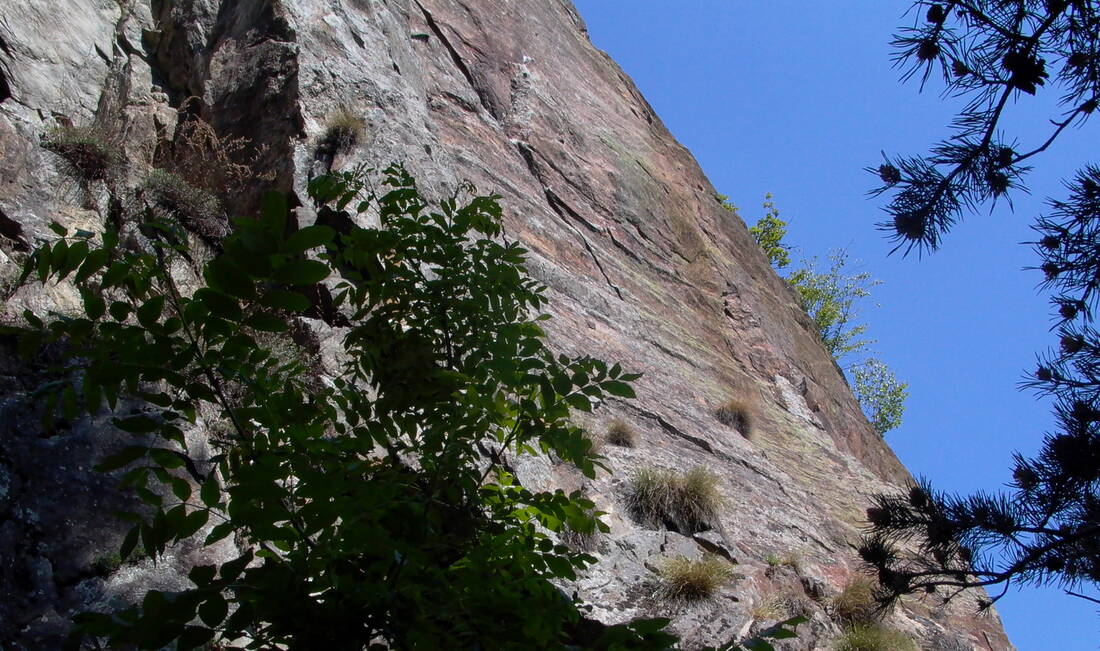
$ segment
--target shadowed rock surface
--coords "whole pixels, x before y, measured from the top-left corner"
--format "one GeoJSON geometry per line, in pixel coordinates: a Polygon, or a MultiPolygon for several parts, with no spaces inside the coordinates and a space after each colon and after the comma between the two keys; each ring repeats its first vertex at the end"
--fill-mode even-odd
{"type": "MultiPolygon", "coordinates": [[[[640,616],[670,616],[686,647],[723,642],[801,612],[812,618],[783,649],[827,648],[840,631],[828,604],[860,568],[854,549],[869,494],[903,485],[909,475],[868,423],[789,287],[774,273],[738,217],[724,210],[691,154],[676,142],[626,75],[590,42],[577,11],[565,0],[272,0],[253,2],[113,0],[9,0],[0,24],[0,266],[6,314],[74,310],[80,298],[55,287],[13,288],[19,259],[50,222],[100,231],[122,189],[136,187],[171,148],[179,119],[198,115],[222,137],[248,139],[247,163],[267,181],[232,199],[231,212],[248,213],[263,189],[276,188],[302,196],[309,177],[333,169],[404,161],[429,196],[441,197],[468,178],[482,191],[503,194],[507,233],[530,249],[532,274],[550,287],[550,341],[564,353],[598,355],[644,375],[636,385],[639,400],[608,405],[582,422],[597,437],[619,418],[638,433],[635,447],[603,446],[613,473],[591,481],[547,459],[516,459],[522,479],[534,487],[583,488],[605,512],[612,531],[592,543],[601,562],[572,586],[603,623],[618,623],[640,616]],[[631,473],[648,466],[686,470],[700,465],[717,473],[724,504],[714,529],[690,535],[638,525],[622,505],[631,473]],[[654,568],[675,554],[698,558],[709,551],[736,561],[738,575],[711,603],[676,609],[653,598],[654,568]],[[108,179],[83,184],[70,178],[59,158],[39,146],[40,135],[59,125],[94,125],[124,161],[108,179]],[[362,134],[338,148],[325,140],[331,119],[342,111],[362,119],[362,134]],[[733,398],[751,410],[751,432],[721,424],[714,411],[733,398]]],[[[106,515],[121,499],[89,467],[120,438],[100,421],[74,423],[43,432],[34,411],[34,365],[17,364],[8,341],[0,365],[0,557],[14,560],[0,569],[0,647],[51,648],[73,610],[130,599],[144,588],[179,585],[191,564],[230,556],[232,549],[178,548],[167,563],[111,563],[123,530],[106,515]]],[[[928,649],[1012,649],[994,612],[976,616],[973,597],[960,597],[945,611],[930,597],[908,599],[888,620],[928,649]]],[[[311,224],[316,216],[300,207],[299,225],[311,224]]]]}

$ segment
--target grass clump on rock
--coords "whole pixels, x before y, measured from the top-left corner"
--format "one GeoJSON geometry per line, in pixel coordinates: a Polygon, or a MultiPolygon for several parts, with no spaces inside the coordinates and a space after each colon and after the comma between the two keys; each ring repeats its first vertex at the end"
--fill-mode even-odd
{"type": "Polygon", "coordinates": [[[668,469],[644,468],[637,471],[631,479],[627,491],[627,506],[633,517],[642,524],[657,527],[664,526],[671,530],[686,534],[707,530],[715,524],[722,499],[717,487],[718,475],[700,465],[682,473],[668,469]]]}
{"type": "Polygon", "coordinates": [[[636,432],[631,426],[621,419],[617,419],[612,422],[607,431],[606,437],[606,441],[611,444],[621,447],[632,448],[636,446],[637,436],[636,432]]]}
{"type": "Polygon", "coordinates": [[[899,630],[876,624],[861,624],[848,627],[837,640],[833,648],[837,651],[916,651],[917,647],[910,637],[899,630]]]}
{"type": "Polygon", "coordinates": [[[220,201],[212,194],[191,184],[178,174],[155,168],[145,180],[144,189],[154,204],[182,222],[188,229],[206,237],[224,237],[229,232],[220,201]]]}
{"type": "Polygon", "coordinates": [[[880,605],[876,599],[874,580],[868,577],[856,576],[832,600],[832,609],[836,618],[853,624],[869,624],[877,620],[881,613],[880,605]]]}
{"type": "Polygon", "coordinates": [[[693,560],[682,556],[669,559],[658,569],[659,581],[656,592],[657,597],[666,601],[682,603],[692,603],[710,599],[732,578],[733,568],[728,562],[716,556],[711,555],[699,560],[693,560]]]}
{"type": "Polygon", "coordinates": [[[318,148],[325,150],[331,155],[348,152],[362,140],[366,125],[366,121],[343,106],[327,117],[324,133],[319,141],[318,148]]]}
{"type": "Polygon", "coordinates": [[[751,411],[745,403],[739,400],[731,399],[719,407],[715,412],[716,419],[722,424],[737,430],[743,437],[748,438],[751,434],[753,423],[751,411]]]}
{"type": "Polygon", "coordinates": [[[85,182],[107,180],[121,164],[121,158],[98,127],[92,126],[79,127],[69,126],[61,126],[44,133],[41,138],[41,147],[57,155],[67,163],[69,173],[78,180],[85,182]]]}

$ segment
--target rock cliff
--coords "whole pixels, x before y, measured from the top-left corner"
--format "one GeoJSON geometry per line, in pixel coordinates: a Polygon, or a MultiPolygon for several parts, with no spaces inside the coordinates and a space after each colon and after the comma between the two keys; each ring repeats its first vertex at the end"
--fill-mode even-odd
{"type": "MultiPolygon", "coordinates": [[[[231,196],[233,212],[251,211],[261,185],[303,196],[307,178],[329,169],[403,161],[430,195],[441,196],[463,179],[503,196],[508,234],[530,248],[532,273],[550,287],[552,344],[565,353],[592,353],[643,373],[636,400],[613,404],[582,423],[598,437],[619,419],[638,434],[635,447],[603,445],[613,473],[590,481],[546,459],[518,459],[527,484],[585,490],[606,513],[612,532],[593,543],[600,562],[572,587],[605,623],[642,616],[670,616],[686,647],[724,641],[800,612],[812,619],[784,649],[828,648],[841,629],[831,617],[831,599],[856,576],[860,565],[854,550],[869,494],[902,486],[909,474],[865,421],[847,385],[788,287],[777,277],[737,216],[723,209],[691,154],[676,142],[626,75],[589,42],[583,21],[567,0],[57,0],[6,0],[0,26],[0,262],[6,313],[73,309],[78,299],[58,289],[14,286],[18,260],[52,220],[97,231],[111,217],[121,191],[139,186],[151,168],[172,157],[181,114],[199,114],[220,138],[248,143],[248,165],[258,182],[231,196]],[[634,522],[623,505],[627,481],[641,467],[688,469],[698,466],[715,471],[725,506],[715,529],[691,536],[634,522]],[[673,610],[650,598],[653,570],[664,556],[717,553],[737,562],[737,577],[711,604],[673,610]],[[41,136],[60,125],[95,130],[124,164],[111,177],[75,182],[62,159],[41,146],[41,136]],[[732,399],[746,408],[752,422],[724,424],[714,414],[732,399]],[[333,140],[333,122],[343,120],[346,137],[333,140]]],[[[16,363],[10,342],[5,342],[0,368],[0,558],[0,647],[51,649],[73,610],[130,599],[145,588],[180,585],[184,569],[219,549],[180,548],[161,564],[111,562],[122,528],[105,515],[121,500],[90,467],[114,441],[101,422],[62,423],[47,432],[32,417],[34,372],[16,363]]],[[[1012,649],[995,613],[974,616],[973,598],[960,598],[945,610],[930,598],[906,600],[889,620],[928,649],[1012,649]]],[[[296,212],[301,225],[315,218],[304,206],[296,212]]]]}

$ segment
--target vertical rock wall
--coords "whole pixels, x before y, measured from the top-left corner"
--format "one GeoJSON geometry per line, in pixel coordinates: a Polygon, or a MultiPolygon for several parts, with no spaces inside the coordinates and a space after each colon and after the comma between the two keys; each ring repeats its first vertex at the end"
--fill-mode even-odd
{"type": "MultiPolygon", "coordinates": [[[[249,163],[268,185],[303,196],[306,180],[329,169],[403,161],[430,196],[442,196],[464,179],[504,197],[507,233],[531,250],[531,272],[550,287],[552,344],[564,352],[595,354],[645,374],[637,385],[639,400],[611,404],[583,422],[598,437],[618,417],[639,433],[636,448],[603,447],[613,474],[590,481],[546,460],[518,459],[528,484],[586,490],[607,514],[612,531],[596,543],[600,563],[573,587],[606,623],[641,616],[669,616],[687,646],[722,641],[766,624],[762,604],[775,602],[813,617],[789,648],[825,648],[840,629],[829,617],[829,601],[859,569],[853,548],[869,494],[901,485],[909,475],[869,425],[790,289],[775,275],[737,216],[724,210],[692,156],[675,141],[626,75],[589,41],[582,19],[566,0],[272,0],[249,2],[206,0],[7,0],[0,24],[0,260],[5,313],[73,309],[77,298],[52,288],[16,288],[10,283],[17,261],[52,220],[97,231],[110,216],[111,196],[135,187],[166,156],[181,116],[200,115],[222,136],[247,139],[249,163]],[[703,466],[717,473],[725,503],[718,527],[693,536],[638,525],[621,506],[630,474],[650,466],[679,469],[703,466]],[[653,569],[667,556],[718,553],[738,562],[738,576],[712,604],[674,611],[652,598],[653,569]],[[40,135],[58,124],[98,125],[127,161],[118,178],[83,185],[70,179],[57,157],[39,147],[40,135]],[[325,131],[340,114],[361,118],[364,130],[351,150],[336,150],[324,141],[325,131]],[[752,412],[752,428],[724,426],[713,412],[734,399],[752,412]]],[[[33,417],[34,371],[14,362],[9,341],[0,362],[0,557],[16,560],[0,569],[0,647],[45,649],[74,609],[130,598],[145,586],[171,586],[190,563],[231,550],[179,549],[167,564],[116,564],[110,556],[121,532],[102,514],[120,499],[88,468],[113,440],[101,423],[82,422],[43,432],[33,417]]],[[[891,617],[893,623],[921,640],[922,649],[1011,649],[994,613],[979,619],[966,598],[944,611],[931,599],[913,599],[891,617]]],[[[262,187],[233,197],[232,211],[248,213],[262,187]]],[[[314,218],[304,206],[297,213],[303,226],[314,218]]]]}

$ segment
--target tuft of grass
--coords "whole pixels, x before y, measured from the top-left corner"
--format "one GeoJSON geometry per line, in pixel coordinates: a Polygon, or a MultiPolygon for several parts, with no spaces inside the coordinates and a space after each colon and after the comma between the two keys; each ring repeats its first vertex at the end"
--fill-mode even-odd
{"type": "Polygon", "coordinates": [[[753,420],[749,407],[743,402],[739,400],[731,399],[719,407],[715,412],[715,416],[718,421],[727,426],[737,430],[744,437],[748,439],[752,432],[753,420]]]}
{"type": "Polygon", "coordinates": [[[84,127],[62,126],[50,130],[41,136],[40,144],[45,149],[57,155],[67,163],[68,171],[74,177],[84,182],[106,180],[114,174],[123,162],[121,158],[98,127],[93,125],[84,127]]]}
{"type": "Polygon", "coordinates": [[[881,609],[875,594],[875,584],[873,579],[863,576],[855,576],[831,602],[834,615],[837,619],[856,625],[865,625],[876,621],[881,616],[881,609]]]}
{"type": "Polygon", "coordinates": [[[610,444],[622,447],[632,448],[636,446],[637,436],[636,432],[631,426],[621,419],[616,419],[610,425],[607,431],[606,440],[610,444]]]}
{"type": "Polygon", "coordinates": [[[358,144],[362,139],[366,126],[365,120],[353,113],[345,107],[340,107],[327,117],[325,131],[318,144],[318,151],[324,150],[330,155],[348,152],[358,144]]]}
{"type": "Polygon", "coordinates": [[[228,234],[228,227],[220,201],[212,194],[191,184],[179,175],[160,169],[154,169],[145,180],[143,188],[155,205],[177,219],[189,229],[205,237],[220,238],[228,234]]]}
{"type": "Polygon", "coordinates": [[[788,612],[786,601],[778,595],[771,595],[754,605],[750,612],[750,616],[755,620],[760,621],[777,621],[785,618],[788,612]]]}
{"type": "Polygon", "coordinates": [[[106,576],[111,574],[118,570],[122,564],[122,560],[117,552],[112,552],[96,558],[93,562],[91,568],[94,573],[98,576],[106,576]]]}
{"type": "Polygon", "coordinates": [[[855,625],[847,628],[837,640],[834,645],[835,651],[916,651],[917,647],[912,639],[904,633],[896,629],[880,625],[855,625]]]}
{"type": "Polygon", "coordinates": [[[679,603],[692,603],[710,599],[732,578],[733,568],[728,562],[716,556],[710,555],[700,560],[692,560],[682,556],[669,559],[659,569],[659,580],[656,592],[658,598],[667,601],[679,603]]]}
{"type": "Polygon", "coordinates": [[[689,534],[710,529],[717,521],[718,511],[723,501],[718,491],[718,475],[700,465],[683,473],[664,469],[642,468],[635,472],[628,485],[626,502],[630,512],[636,520],[645,525],[658,527],[663,525],[670,529],[689,534]]]}
{"type": "Polygon", "coordinates": [[[771,568],[788,567],[798,572],[801,567],[801,557],[796,553],[792,552],[788,552],[781,556],[774,553],[768,554],[764,559],[765,563],[771,568]]]}

